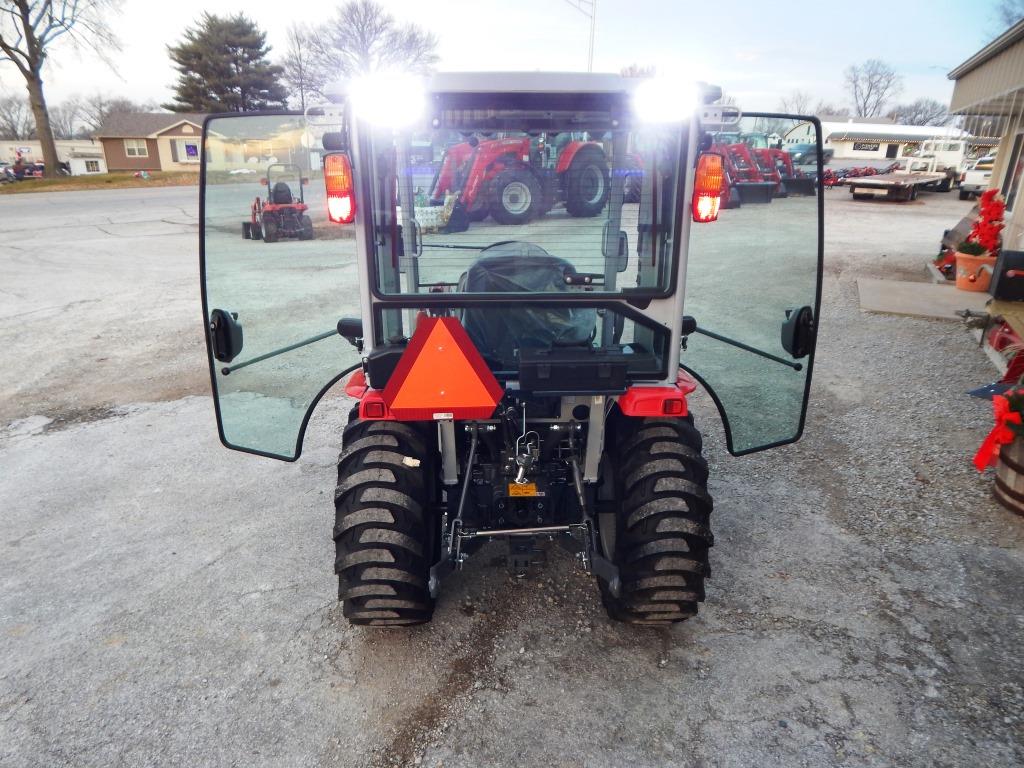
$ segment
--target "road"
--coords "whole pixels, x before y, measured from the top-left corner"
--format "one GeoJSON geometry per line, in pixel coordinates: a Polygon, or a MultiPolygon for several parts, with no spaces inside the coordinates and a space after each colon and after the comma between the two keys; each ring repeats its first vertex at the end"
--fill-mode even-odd
{"type": "Polygon", "coordinates": [[[515,582],[483,553],[447,582],[433,624],[407,632],[356,631],[345,624],[334,595],[331,498],[345,400],[330,396],[311,421],[302,460],[290,465],[227,451],[217,441],[202,343],[197,283],[195,190],[165,189],[8,196],[0,200],[0,517],[0,766],[363,766],[420,764],[430,766],[1005,766],[1024,763],[1024,677],[1019,660],[1024,631],[1022,521],[996,505],[968,459],[990,426],[990,408],[963,391],[992,379],[994,372],[967,332],[954,324],[858,312],[855,278],[864,275],[916,279],[942,232],[970,208],[952,195],[923,197],[914,204],[852,203],[842,190],[828,193],[825,311],[806,437],[793,447],[732,459],[706,396],[694,404],[706,434],[716,537],[707,602],[698,618],[669,630],[630,628],[606,620],[595,584],[555,549],[540,576],[515,582]]]}

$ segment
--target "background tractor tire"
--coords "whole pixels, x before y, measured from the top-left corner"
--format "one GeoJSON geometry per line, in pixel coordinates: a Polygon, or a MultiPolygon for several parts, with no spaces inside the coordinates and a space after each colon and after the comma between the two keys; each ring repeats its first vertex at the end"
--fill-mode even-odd
{"type": "Polygon", "coordinates": [[[301,228],[299,234],[299,240],[312,240],[314,237],[314,229],[312,219],[307,215],[302,215],[300,220],[301,224],[301,228]]]}
{"type": "Polygon", "coordinates": [[[338,465],[338,482],[335,497],[336,518],[333,533],[336,549],[335,570],[339,577],[339,599],[343,601],[343,613],[351,624],[377,626],[416,625],[431,620],[435,604],[429,593],[429,569],[438,551],[438,525],[430,502],[433,492],[424,434],[408,424],[384,421],[360,421],[356,410],[351,417],[343,435],[343,448],[338,465]]]}
{"type": "Polygon", "coordinates": [[[702,440],[690,418],[629,418],[617,413],[606,464],[612,471],[617,501],[614,536],[601,536],[607,555],[620,569],[621,595],[616,598],[601,582],[602,599],[610,618],[628,623],[662,625],[682,621],[694,616],[705,596],[704,581],[710,574],[708,550],[714,544],[709,520],[713,502],[706,489],[708,468],[701,454],[702,440]]]}
{"type": "Polygon", "coordinates": [[[538,217],[542,201],[542,188],[537,178],[531,171],[520,168],[511,168],[497,174],[490,184],[488,210],[493,219],[503,225],[524,224],[538,217]]]}
{"type": "Polygon", "coordinates": [[[594,147],[587,147],[579,151],[572,161],[567,171],[564,185],[566,193],[566,210],[572,217],[592,217],[601,213],[608,199],[610,190],[609,174],[604,153],[594,147]]]}
{"type": "Polygon", "coordinates": [[[278,241],[278,226],[275,220],[264,218],[262,224],[262,232],[264,243],[273,243],[278,241]]]}

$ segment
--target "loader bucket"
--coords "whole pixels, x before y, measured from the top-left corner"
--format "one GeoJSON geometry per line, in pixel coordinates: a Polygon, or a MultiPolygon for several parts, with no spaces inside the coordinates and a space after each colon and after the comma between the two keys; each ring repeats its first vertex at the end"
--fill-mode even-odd
{"type": "Polygon", "coordinates": [[[812,196],[816,194],[817,183],[815,178],[811,176],[801,176],[797,177],[783,177],[783,182],[789,195],[805,195],[812,196]]]}
{"type": "Polygon", "coordinates": [[[770,203],[773,197],[776,184],[773,182],[740,182],[736,185],[739,190],[742,204],[770,203]]]}

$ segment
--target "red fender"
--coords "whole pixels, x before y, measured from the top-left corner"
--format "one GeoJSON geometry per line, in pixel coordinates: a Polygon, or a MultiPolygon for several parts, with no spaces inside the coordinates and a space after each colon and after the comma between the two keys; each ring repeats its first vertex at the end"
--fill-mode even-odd
{"type": "Polygon", "coordinates": [[[586,142],[582,141],[572,141],[564,147],[559,155],[556,167],[556,173],[560,174],[568,170],[572,162],[581,149],[588,146],[592,146],[596,147],[604,153],[603,147],[597,142],[590,141],[586,142]]]}

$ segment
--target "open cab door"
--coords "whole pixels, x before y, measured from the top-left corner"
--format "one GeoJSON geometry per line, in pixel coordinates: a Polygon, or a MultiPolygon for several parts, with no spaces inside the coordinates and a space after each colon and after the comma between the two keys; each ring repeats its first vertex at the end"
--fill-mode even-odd
{"type": "Polygon", "coordinates": [[[313,408],[330,386],[359,363],[359,351],[337,331],[340,318],[360,315],[355,241],[348,229],[328,221],[321,132],[310,128],[302,114],[250,114],[210,117],[204,122],[200,198],[200,255],[204,328],[220,437],[226,447],[290,461],[298,458],[305,428],[313,408]]]}
{"type": "Polygon", "coordinates": [[[722,415],[730,454],[741,455],[793,442],[802,434],[810,388],[820,307],[823,254],[823,213],[820,123],[813,117],[745,113],[739,126],[729,128],[728,143],[746,143],[759,164],[762,182],[772,182],[771,194],[744,197],[744,185],[724,174],[728,202],[714,223],[692,223],[688,250],[684,307],[685,346],[680,364],[699,379],[714,399],[722,415]],[[794,165],[785,149],[788,143],[812,143],[818,146],[817,160],[813,164],[794,165]]]}

